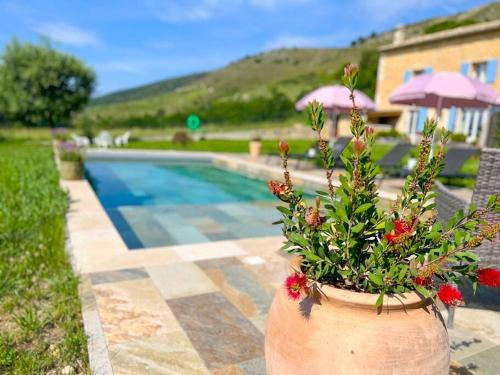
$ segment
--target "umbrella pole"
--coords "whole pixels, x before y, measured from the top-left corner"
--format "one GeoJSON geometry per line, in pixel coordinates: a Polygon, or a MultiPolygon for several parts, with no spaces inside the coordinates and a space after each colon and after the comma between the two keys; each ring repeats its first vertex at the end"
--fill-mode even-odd
{"type": "Polygon", "coordinates": [[[330,135],[331,140],[336,140],[338,132],[338,113],[336,110],[332,110],[330,113],[332,122],[332,125],[330,135]]]}

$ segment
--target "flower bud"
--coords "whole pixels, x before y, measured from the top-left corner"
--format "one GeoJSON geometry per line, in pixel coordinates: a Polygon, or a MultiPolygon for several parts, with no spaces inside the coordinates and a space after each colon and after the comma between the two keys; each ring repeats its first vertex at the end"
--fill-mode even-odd
{"type": "Polygon", "coordinates": [[[364,142],[358,138],[356,138],[353,142],[354,150],[355,150],[357,154],[359,154],[364,150],[365,146],[364,142]]]}
{"type": "Polygon", "coordinates": [[[357,64],[348,63],[344,68],[344,77],[349,80],[352,80],[357,74],[359,69],[357,64]]]}
{"type": "Polygon", "coordinates": [[[372,136],[374,133],[374,128],[369,126],[367,126],[365,132],[366,130],[366,135],[368,136],[372,136]]]}
{"type": "Polygon", "coordinates": [[[288,143],[284,140],[280,140],[278,144],[278,149],[280,153],[285,155],[288,154],[289,148],[289,147],[288,143]]]}

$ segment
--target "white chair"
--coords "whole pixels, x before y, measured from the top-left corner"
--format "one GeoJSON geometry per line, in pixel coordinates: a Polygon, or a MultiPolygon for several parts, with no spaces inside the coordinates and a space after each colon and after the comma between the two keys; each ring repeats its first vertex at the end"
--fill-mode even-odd
{"type": "Polygon", "coordinates": [[[93,141],[96,146],[105,148],[109,147],[113,145],[113,138],[110,133],[106,131],[103,131],[99,133],[97,137],[95,137],[93,141]]]}
{"type": "Polygon", "coordinates": [[[123,134],[116,137],[114,141],[115,146],[125,146],[128,144],[131,133],[132,132],[128,131],[123,134]]]}
{"type": "Polygon", "coordinates": [[[71,135],[72,140],[74,141],[77,147],[87,147],[90,145],[90,141],[88,137],[78,135],[74,133],[71,135]]]}

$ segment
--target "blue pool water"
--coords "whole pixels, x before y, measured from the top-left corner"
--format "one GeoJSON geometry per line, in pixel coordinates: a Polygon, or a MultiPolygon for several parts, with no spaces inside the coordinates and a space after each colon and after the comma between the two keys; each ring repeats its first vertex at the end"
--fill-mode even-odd
{"type": "Polygon", "coordinates": [[[243,175],[218,168],[209,162],[189,161],[136,161],[90,160],[85,163],[87,176],[101,202],[129,249],[135,249],[273,235],[280,235],[280,228],[270,224],[280,216],[274,208],[276,200],[268,191],[265,181],[251,179],[243,175]]]}

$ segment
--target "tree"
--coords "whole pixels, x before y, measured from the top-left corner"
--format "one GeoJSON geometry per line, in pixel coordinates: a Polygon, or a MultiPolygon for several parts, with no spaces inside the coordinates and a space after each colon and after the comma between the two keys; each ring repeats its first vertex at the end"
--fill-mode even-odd
{"type": "Polygon", "coordinates": [[[95,85],[95,75],[93,71],[73,56],[56,51],[48,45],[37,45],[29,43],[22,43],[14,40],[6,46],[0,62],[0,111],[9,123],[20,123],[27,126],[65,126],[74,114],[84,106],[88,101],[95,85]]]}

